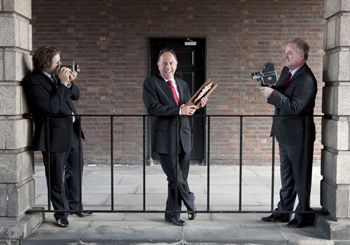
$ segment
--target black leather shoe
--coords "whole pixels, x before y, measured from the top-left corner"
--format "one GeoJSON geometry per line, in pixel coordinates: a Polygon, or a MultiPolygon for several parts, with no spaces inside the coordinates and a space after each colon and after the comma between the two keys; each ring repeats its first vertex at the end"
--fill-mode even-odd
{"type": "Polygon", "coordinates": [[[171,218],[169,219],[165,219],[166,222],[169,222],[174,224],[175,225],[179,226],[183,226],[187,223],[179,218],[171,218]]]}
{"type": "Polygon", "coordinates": [[[294,219],[290,221],[286,226],[286,227],[291,228],[299,228],[307,226],[309,226],[313,225],[313,222],[311,220],[301,219],[302,220],[296,219],[294,219]]]}
{"type": "Polygon", "coordinates": [[[197,212],[197,210],[195,206],[194,206],[192,210],[190,212],[189,210],[188,217],[189,220],[194,220],[196,218],[197,214],[196,210],[197,212]]]}
{"type": "Polygon", "coordinates": [[[270,216],[264,217],[260,220],[267,222],[289,222],[289,219],[287,218],[283,218],[272,213],[270,216]]]}
{"type": "Polygon", "coordinates": [[[68,220],[58,219],[57,221],[57,225],[60,227],[64,228],[69,227],[69,223],[68,220]]]}
{"type": "Polygon", "coordinates": [[[92,215],[92,212],[75,212],[71,214],[74,214],[80,217],[87,217],[92,215]]]}

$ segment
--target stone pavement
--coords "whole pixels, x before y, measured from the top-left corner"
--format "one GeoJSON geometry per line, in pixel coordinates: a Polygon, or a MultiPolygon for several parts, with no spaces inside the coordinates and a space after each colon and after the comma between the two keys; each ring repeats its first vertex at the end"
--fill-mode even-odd
{"type": "MultiPolygon", "coordinates": [[[[143,166],[132,166],[118,165],[114,166],[114,213],[111,212],[111,171],[110,166],[98,165],[89,165],[84,167],[83,188],[83,201],[85,210],[100,210],[89,217],[81,218],[74,215],[69,217],[70,228],[57,228],[52,213],[45,213],[45,222],[29,237],[21,240],[21,244],[141,244],[256,244],[343,244],[327,240],[314,226],[297,229],[291,229],[280,223],[268,223],[260,221],[261,217],[268,215],[271,209],[271,166],[244,166],[242,174],[242,202],[241,213],[204,213],[207,209],[207,166],[191,165],[189,180],[190,186],[196,197],[196,205],[199,212],[196,219],[192,221],[187,219],[186,212],[180,216],[188,223],[183,228],[165,222],[163,218],[167,192],[167,181],[159,165],[147,166],[146,171],[145,189],[146,193],[144,213],[136,213],[135,210],[143,210],[143,166]]],[[[211,211],[239,211],[239,166],[227,165],[210,166],[210,178],[209,199],[211,211]]],[[[47,207],[47,192],[43,166],[35,166],[36,200],[36,207],[47,207]]],[[[320,208],[320,165],[315,165],[313,171],[311,206],[315,208],[320,208]]],[[[279,172],[279,167],[275,166],[274,208],[279,199],[278,192],[280,187],[279,172]]]]}

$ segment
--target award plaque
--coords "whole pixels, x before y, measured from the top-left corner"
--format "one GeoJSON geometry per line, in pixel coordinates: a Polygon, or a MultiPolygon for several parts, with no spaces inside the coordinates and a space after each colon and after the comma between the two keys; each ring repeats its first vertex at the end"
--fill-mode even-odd
{"type": "Polygon", "coordinates": [[[217,86],[217,83],[215,83],[210,79],[208,79],[197,91],[186,104],[186,106],[193,105],[194,105],[198,108],[200,104],[200,101],[202,97],[207,97],[214,91],[217,86]]]}

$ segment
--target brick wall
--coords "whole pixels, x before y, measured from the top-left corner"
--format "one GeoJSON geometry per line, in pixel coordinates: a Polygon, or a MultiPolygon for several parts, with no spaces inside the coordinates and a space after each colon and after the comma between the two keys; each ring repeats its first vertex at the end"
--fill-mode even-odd
{"type": "MultiPolygon", "coordinates": [[[[81,65],[81,72],[77,80],[81,90],[81,99],[76,103],[79,114],[146,114],[142,99],[142,84],[148,73],[148,37],[205,37],[207,44],[207,76],[219,84],[207,107],[207,114],[248,115],[273,114],[273,109],[258,92],[259,84],[250,78],[250,73],[261,69],[264,63],[269,61],[274,62],[280,72],[284,64],[283,59],[285,41],[294,36],[300,36],[309,42],[311,49],[308,63],[314,72],[318,81],[319,89],[315,114],[321,114],[322,63],[323,49],[323,0],[221,0],[217,1],[205,0],[158,0],[32,0],[33,50],[42,45],[57,46],[62,52],[61,58],[65,64],[74,60],[81,65]]],[[[142,118],[138,117],[117,118],[113,120],[114,128],[114,161],[118,163],[138,164],[142,162],[142,118]]],[[[213,117],[211,121],[211,163],[237,163],[239,156],[239,118],[217,118],[213,117]]],[[[245,163],[255,164],[268,163],[271,159],[271,139],[269,135],[271,118],[244,118],[243,158],[245,163]]],[[[109,129],[111,122],[109,117],[83,117],[83,126],[87,139],[84,143],[85,162],[94,163],[110,162],[110,133],[109,129]]],[[[317,140],[315,150],[315,160],[320,160],[320,119],[317,119],[317,140]]]]}

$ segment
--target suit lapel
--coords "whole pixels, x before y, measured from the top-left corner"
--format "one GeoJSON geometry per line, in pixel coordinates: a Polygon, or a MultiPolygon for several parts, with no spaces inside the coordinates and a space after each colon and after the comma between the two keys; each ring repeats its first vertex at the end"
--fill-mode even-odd
{"type": "Polygon", "coordinates": [[[179,99],[178,97],[179,101],[179,105],[183,104],[182,100],[182,96],[181,96],[183,93],[184,92],[182,87],[180,85],[177,79],[174,77],[177,87],[179,95],[179,99]]]}
{"type": "Polygon", "coordinates": [[[298,79],[298,78],[304,71],[306,67],[306,63],[301,67],[299,68],[297,72],[293,75],[288,84],[284,89],[284,90],[291,86],[291,83],[292,85],[294,81],[298,79]]]}
{"type": "Polygon", "coordinates": [[[159,76],[157,81],[159,85],[166,95],[172,102],[175,105],[177,105],[172,93],[171,92],[171,91],[168,85],[161,76],[159,76]]]}
{"type": "Polygon", "coordinates": [[[297,79],[304,71],[306,67],[306,63],[300,68],[299,69],[293,76],[290,81],[288,85],[297,79]]]}
{"type": "Polygon", "coordinates": [[[52,89],[56,89],[56,87],[54,83],[52,82],[50,78],[48,78],[45,74],[41,72],[40,76],[41,75],[43,79],[43,84],[45,88],[49,91],[52,91],[52,89]]]}

